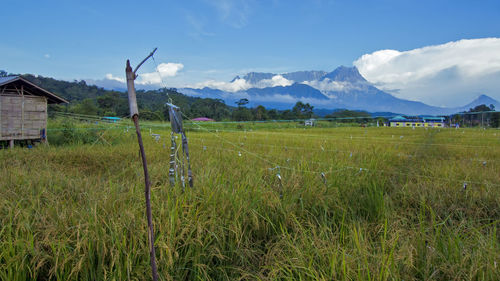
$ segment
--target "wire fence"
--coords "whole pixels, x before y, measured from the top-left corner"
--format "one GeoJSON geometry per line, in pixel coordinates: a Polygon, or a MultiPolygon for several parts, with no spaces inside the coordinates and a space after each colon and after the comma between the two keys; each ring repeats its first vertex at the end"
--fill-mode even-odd
{"type": "MultiPolygon", "coordinates": [[[[375,168],[371,168],[351,166],[346,165],[342,166],[332,166],[332,163],[318,161],[306,160],[310,163],[318,164],[326,166],[323,170],[314,170],[298,168],[282,163],[284,158],[274,157],[271,159],[259,153],[247,148],[249,144],[232,141],[220,134],[219,132],[234,133],[241,133],[241,130],[233,130],[213,128],[208,128],[193,120],[182,111],[182,115],[186,118],[187,124],[194,125],[196,130],[207,132],[222,143],[228,144],[234,149],[230,149],[220,146],[206,146],[203,139],[196,139],[202,141],[204,152],[208,147],[228,153],[233,153],[239,156],[246,154],[258,159],[269,166],[262,168],[270,170],[276,170],[281,181],[280,169],[301,173],[309,173],[321,175],[322,180],[326,180],[326,175],[333,173],[338,173],[347,170],[354,170],[358,172],[379,173],[429,179],[453,183],[463,183],[465,187],[467,183],[476,184],[483,184],[491,186],[500,186],[500,184],[488,182],[471,181],[466,179],[455,179],[444,177],[440,177],[395,171],[391,171],[375,168]]],[[[341,140],[364,143],[372,142],[388,144],[422,146],[453,147],[457,147],[469,149],[488,148],[492,147],[488,145],[449,144],[407,141],[402,141],[404,136],[379,137],[367,136],[337,136],[308,134],[289,132],[282,132],[266,131],[265,135],[274,134],[282,136],[300,138],[316,138],[324,141],[341,140]],[[394,141],[395,138],[400,140],[394,141]]],[[[294,146],[267,144],[251,144],[256,146],[265,147],[276,149],[311,151],[350,153],[350,158],[354,152],[348,150],[330,149],[326,149],[322,146],[319,148],[294,146]]],[[[210,126],[221,124],[234,124],[292,122],[304,122],[306,119],[297,119],[293,120],[244,121],[231,121],[213,122],[210,126]]],[[[316,121],[338,121],[366,119],[374,120],[378,118],[384,118],[388,116],[372,116],[370,117],[348,117],[326,118],[317,118],[316,121]]],[[[56,113],[62,116],[80,119],[84,119],[95,122],[103,121],[102,117],[89,115],[66,113],[56,113]]],[[[128,130],[131,126],[124,126],[122,122],[117,122],[114,126],[110,126],[95,128],[73,128],[76,130],[94,130],[107,129],[128,130]]],[[[169,124],[146,124],[143,126],[150,129],[150,135],[152,128],[170,128],[169,124]]],[[[167,88],[162,76],[158,69],[158,65],[153,56],[153,61],[157,72],[164,87],[167,88]]],[[[461,160],[478,161],[482,161],[483,163],[497,161],[493,159],[469,159],[461,159],[461,160]]],[[[305,161],[286,157],[286,162],[295,161],[305,161]]],[[[67,128],[50,128],[49,130],[67,130],[67,128]]],[[[399,156],[410,157],[416,157],[416,155],[404,154],[399,156]]],[[[250,131],[258,136],[261,133],[254,131],[250,131]]],[[[158,138],[162,134],[153,134],[158,138]]],[[[167,91],[167,95],[170,102],[171,99],[167,91]]],[[[450,160],[457,161],[457,159],[451,159],[450,160]]]]}

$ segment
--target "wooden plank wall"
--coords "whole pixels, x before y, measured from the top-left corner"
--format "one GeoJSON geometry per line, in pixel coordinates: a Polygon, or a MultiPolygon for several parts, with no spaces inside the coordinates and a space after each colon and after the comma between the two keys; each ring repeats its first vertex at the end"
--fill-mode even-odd
{"type": "Polygon", "coordinates": [[[5,140],[36,139],[40,139],[40,130],[46,128],[47,116],[47,102],[45,97],[25,95],[0,95],[0,140],[5,140]]]}

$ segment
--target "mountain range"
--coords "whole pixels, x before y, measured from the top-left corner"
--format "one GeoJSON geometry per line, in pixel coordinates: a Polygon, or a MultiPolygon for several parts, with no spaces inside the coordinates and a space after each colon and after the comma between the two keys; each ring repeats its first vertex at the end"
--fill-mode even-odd
{"type": "Polygon", "coordinates": [[[493,105],[500,109],[500,103],[496,100],[485,95],[480,96],[470,103],[461,107],[436,107],[420,102],[401,99],[379,89],[368,81],[361,75],[356,67],[349,67],[341,66],[331,72],[319,71],[301,71],[281,74],[254,72],[250,72],[242,77],[237,76],[225,85],[229,87],[219,89],[207,87],[199,88],[184,88],[178,89],[181,93],[192,96],[222,99],[230,105],[243,98],[249,99],[249,106],[263,105],[267,108],[289,109],[298,101],[307,102],[319,109],[331,110],[341,108],[353,110],[363,110],[371,112],[392,112],[411,115],[426,114],[436,115],[443,114],[449,114],[467,110],[480,104],[493,105]]]}

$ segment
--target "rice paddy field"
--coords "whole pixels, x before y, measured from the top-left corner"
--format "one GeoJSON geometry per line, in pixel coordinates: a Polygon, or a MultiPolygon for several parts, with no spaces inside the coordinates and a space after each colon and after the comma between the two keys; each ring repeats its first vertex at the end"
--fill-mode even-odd
{"type": "MultiPolygon", "coordinates": [[[[157,264],[161,280],[500,280],[500,131],[493,129],[442,129],[370,127],[338,127],[324,123],[313,129],[287,123],[210,124],[209,130],[192,125],[187,132],[194,176],[194,188],[170,187],[169,180],[170,132],[167,125],[145,123],[143,133],[152,185],[152,204],[157,264]],[[153,133],[162,135],[158,141],[149,135],[153,133]]],[[[51,145],[0,151],[0,280],[151,280],[145,212],[144,180],[135,131],[122,125],[71,125],[53,122],[48,134],[51,145]]]]}

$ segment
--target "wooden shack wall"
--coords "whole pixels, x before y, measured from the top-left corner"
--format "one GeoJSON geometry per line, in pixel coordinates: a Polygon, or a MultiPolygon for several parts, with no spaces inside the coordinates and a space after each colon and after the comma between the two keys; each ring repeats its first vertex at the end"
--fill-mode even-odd
{"type": "Polygon", "coordinates": [[[0,140],[41,139],[41,129],[46,129],[47,117],[47,102],[46,97],[25,95],[0,95],[0,140]]]}

